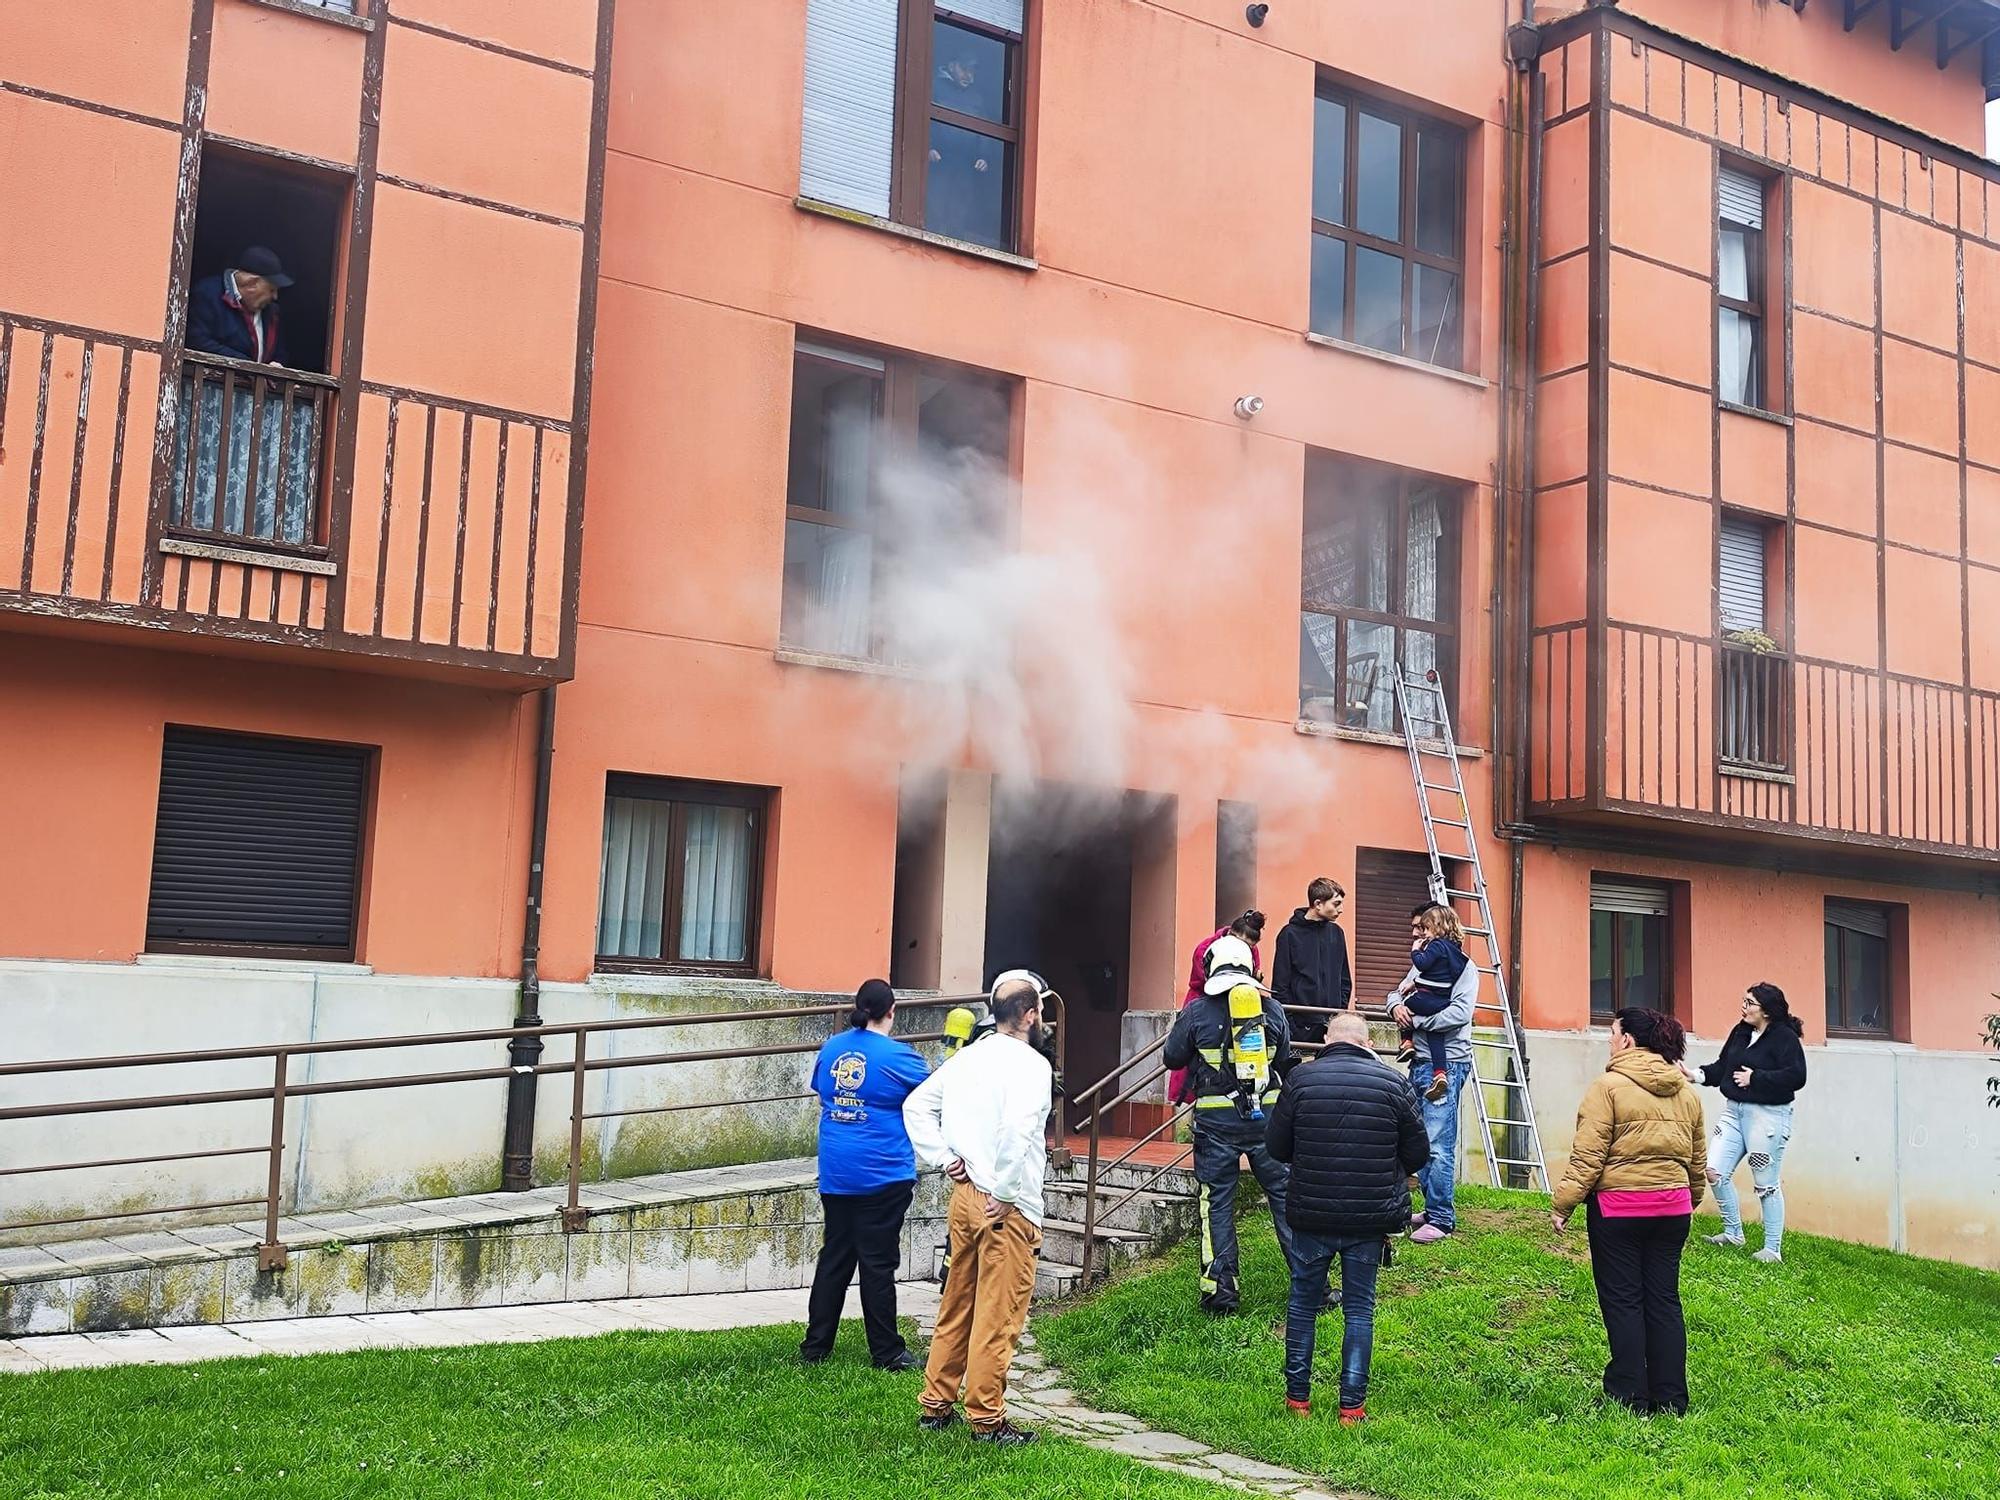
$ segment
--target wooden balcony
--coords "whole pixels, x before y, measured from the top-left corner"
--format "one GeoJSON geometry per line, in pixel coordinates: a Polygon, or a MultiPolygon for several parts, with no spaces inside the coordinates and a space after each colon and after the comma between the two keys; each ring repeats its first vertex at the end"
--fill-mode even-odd
{"type": "Polygon", "coordinates": [[[1636,818],[1673,820],[1709,834],[1775,835],[1981,860],[2000,860],[2000,695],[1657,629],[1609,623],[1594,654],[1588,626],[1578,621],[1534,631],[1529,810],[1539,820],[1618,821],[1636,818]]]}
{"type": "Polygon", "coordinates": [[[302,647],[344,653],[388,669],[504,674],[531,683],[568,676],[574,585],[569,424],[408,390],[188,353],[163,392],[159,344],[0,314],[0,624],[55,620],[149,629],[152,643],[212,646],[217,636],[286,650],[302,647]]]}

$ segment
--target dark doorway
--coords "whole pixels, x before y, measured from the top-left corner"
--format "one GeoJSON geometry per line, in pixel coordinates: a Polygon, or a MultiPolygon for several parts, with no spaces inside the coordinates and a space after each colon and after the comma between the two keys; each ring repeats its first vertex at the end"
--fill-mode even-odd
{"type": "Polygon", "coordinates": [[[246,247],[261,245],[274,251],[295,283],[281,292],[278,302],[287,366],[312,373],[330,373],[338,264],[351,178],[211,142],[204,144],[198,192],[191,283],[230,270],[246,247]]]}
{"type": "Polygon", "coordinates": [[[1122,1018],[1129,1000],[1135,835],[1145,820],[1140,800],[1127,794],[1044,783],[1022,792],[995,788],[988,877],[986,981],[1012,966],[1036,969],[1064,998],[1069,1032],[1065,1042],[1066,1082],[1074,1093],[1107,1074],[1120,1060],[1122,1018]]]}

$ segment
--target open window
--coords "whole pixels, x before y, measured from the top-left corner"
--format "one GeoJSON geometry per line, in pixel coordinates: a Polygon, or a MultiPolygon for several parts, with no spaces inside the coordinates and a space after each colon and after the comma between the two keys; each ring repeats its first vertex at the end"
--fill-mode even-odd
{"type": "Polygon", "coordinates": [[[1717,583],[1718,617],[1722,635],[1719,653],[1721,758],[1726,766],[1782,773],[1790,765],[1791,699],[1790,661],[1784,650],[1784,528],[1764,517],[1724,512],[1720,524],[1717,583]]]}
{"type": "Polygon", "coordinates": [[[337,390],[333,361],[341,254],[351,177],[211,142],[203,148],[191,262],[168,532],[183,541],[311,553],[327,541],[323,490],[337,390]]]}

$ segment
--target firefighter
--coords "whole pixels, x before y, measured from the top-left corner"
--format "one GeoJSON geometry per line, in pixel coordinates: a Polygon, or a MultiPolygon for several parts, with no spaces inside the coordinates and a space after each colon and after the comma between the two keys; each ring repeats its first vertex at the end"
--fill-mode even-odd
{"type": "Polygon", "coordinates": [[[1189,1069],[1188,1091],[1194,1098],[1193,1155],[1201,1208],[1201,1306],[1217,1315],[1235,1311],[1239,1305],[1235,1200],[1242,1159],[1246,1156],[1269,1204],[1276,1233],[1289,1265],[1293,1257],[1292,1231],[1284,1215],[1290,1168],[1272,1158],[1265,1146],[1265,1115],[1278,1098],[1276,1077],[1291,1058],[1289,1030],[1281,1007],[1256,983],[1250,946],[1235,936],[1223,936],[1210,945],[1203,995],[1179,1013],[1163,1051],[1166,1067],[1189,1069]],[[1232,991],[1249,990],[1232,1007],[1232,991]]]}

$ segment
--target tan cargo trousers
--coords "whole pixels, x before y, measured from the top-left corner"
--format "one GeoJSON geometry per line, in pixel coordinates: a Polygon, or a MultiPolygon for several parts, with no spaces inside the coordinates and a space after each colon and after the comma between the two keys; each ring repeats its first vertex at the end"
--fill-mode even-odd
{"type": "Polygon", "coordinates": [[[941,1300],[927,1366],[922,1405],[927,1415],[943,1415],[956,1404],[962,1383],[966,1418],[977,1429],[989,1429],[1004,1421],[1006,1379],[1028,1311],[1042,1235],[1038,1227],[1016,1209],[993,1221],[986,1217],[984,1193],[963,1182],[954,1188],[949,1206],[951,1269],[941,1300]]]}

